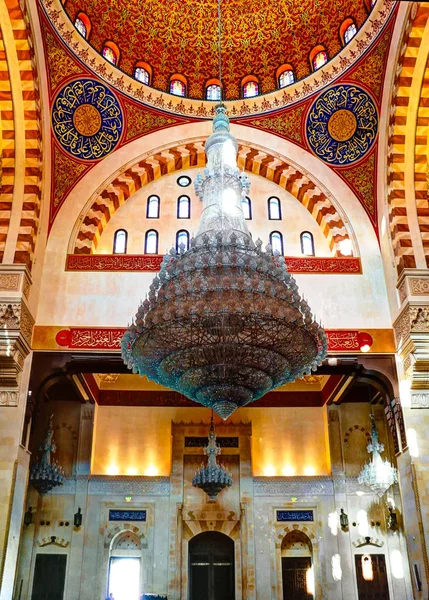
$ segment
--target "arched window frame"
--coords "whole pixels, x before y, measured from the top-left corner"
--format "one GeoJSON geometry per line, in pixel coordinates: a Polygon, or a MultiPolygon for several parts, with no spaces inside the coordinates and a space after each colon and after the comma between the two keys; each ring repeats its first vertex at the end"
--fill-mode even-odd
{"type": "Polygon", "coordinates": [[[269,236],[270,242],[272,249],[273,253],[275,252],[276,248],[274,248],[273,239],[275,236],[279,236],[278,238],[280,246],[279,251],[281,256],[284,256],[284,251],[283,236],[281,232],[277,231],[272,231],[269,236]]]}
{"type": "Polygon", "coordinates": [[[250,98],[258,96],[260,93],[260,87],[258,79],[254,76],[252,75],[248,75],[242,79],[241,86],[242,97],[245,98],[250,98]],[[256,94],[248,95],[246,89],[247,91],[247,86],[251,83],[255,84],[256,88],[256,94]]]}
{"type": "Polygon", "coordinates": [[[150,85],[152,78],[152,67],[147,63],[143,61],[139,61],[135,64],[134,71],[134,78],[138,81],[145,84],[146,85],[150,85]],[[146,72],[147,76],[147,81],[144,81],[136,76],[137,69],[142,69],[146,72]]]}
{"type": "Polygon", "coordinates": [[[242,199],[243,215],[244,213],[245,220],[252,220],[252,205],[251,200],[247,195],[246,197],[242,199]],[[247,211],[246,213],[246,208],[244,207],[247,207],[247,211]]]}
{"type": "Polygon", "coordinates": [[[179,246],[180,244],[180,237],[185,236],[187,241],[185,246],[185,250],[186,252],[189,248],[190,237],[188,231],[184,229],[181,229],[177,231],[176,236],[176,250],[179,254],[180,252],[179,246]]]}
{"type": "Polygon", "coordinates": [[[77,30],[84,38],[84,39],[88,39],[91,31],[91,22],[87,14],[83,12],[78,12],[75,19],[74,25],[77,30]],[[77,22],[78,18],[83,25],[85,29],[85,33],[83,33],[78,27],[77,22]]]}
{"type": "Polygon", "coordinates": [[[267,202],[268,210],[268,219],[271,220],[282,220],[282,218],[281,203],[279,198],[274,196],[270,196],[272,197],[269,197],[267,202]],[[278,217],[272,215],[272,204],[276,203],[278,210],[278,217]]]}
{"type": "Polygon", "coordinates": [[[144,251],[145,249],[145,254],[158,254],[159,235],[158,233],[155,229],[151,229],[146,232],[145,237],[145,244],[144,251]],[[154,234],[155,234],[155,238],[154,239],[156,240],[155,245],[155,251],[153,252],[149,251],[148,244],[149,238],[154,234]]]}
{"type": "Polygon", "coordinates": [[[205,90],[205,94],[206,100],[213,101],[221,101],[222,99],[222,86],[221,82],[217,79],[211,79],[206,82],[205,90]],[[209,97],[210,93],[210,91],[216,86],[217,90],[219,93],[219,97],[209,97]]]}
{"type": "Polygon", "coordinates": [[[116,66],[119,64],[120,55],[120,51],[118,45],[111,41],[106,41],[103,47],[102,54],[105,59],[112,64],[116,66]],[[106,49],[108,49],[112,52],[115,57],[115,60],[113,61],[108,58],[107,57],[105,53],[106,49]]]}
{"type": "Polygon", "coordinates": [[[306,256],[314,256],[315,254],[314,237],[312,233],[308,231],[303,231],[300,235],[301,253],[306,256]],[[310,251],[306,251],[305,244],[306,246],[306,239],[310,240],[309,241],[310,247],[311,245],[310,251]]]}
{"type": "Polygon", "coordinates": [[[119,230],[115,231],[113,245],[113,254],[126,254],[127,252],[127,248],[128,234],[126,230],[124,229],[117,229],[119,230]],[[118,237],[122,234],[124,234],[125,240],[123,245],[124,249],[123,251],[119,251],[117,248],[118,244],[118,237]]]}
{"type": "Polygon", "coordinates": [[[151,194],[147,199],[147,203],[146,218],[151,219],[158,219],[160,215],[160,198],[159,196],[155,194],[151,194]],[[157,203],[157,207],[156,216],[151,215],[151,203],[156,201],[157,203]]]}
{"type": "Polygon", "coordinates": [[[328,62],[329,58],[326,50],[324,46],[320,45],[318,45],[314,47],[310,53],[309,57],[312,71],[316,71],[318,70],[328,62]],[[317,58],[320,54],[324,53],[324,62],[317,66],[316,64],[317,60],[317,58]]]}
{"type": "Polygon", "coordinates": [[[190,197],[184,194],[183,194],[178,197],[177,202],[177,218],[180,219],[190,219],[191,207],[191,201],[190,197]],[[187,216],[181,216],[181,202],[183,205],[186,201],[187,205],[187,216]]]}
{"type": "Polygon", "coordinates": [[[285,64],[278,68],[276,73],[276,77],[278,84],[279,89],[281,89],[288,86],[293,84],[295,81],[295,75],[293,67],[289,64],[285,64]],[[282,79],[287,75],[285,74],[291,74],[292,76],[292,80],[286,83],[282,83],[282,79]]]}
{"type": "Polygon", "coordinates": [[[357,30],[356,24],[352,18],[348,18],[340,25],[340,36],[343,46],[347,45],[356,34],[357,30]],[[351,28],[353,28],[353,32],[350,36],[351,28]]]}
{"type": "Polygon", "coordinates": [[[187,89],[187,81],[185,77],[183,75],[179,74],[175,74],[170,77],[169,86],[169,93],[178,97],[186,97],[187,89]],[[180,82],[182,85],[182,93],[175,93],[173,90],[174,82],[180,82]]]}

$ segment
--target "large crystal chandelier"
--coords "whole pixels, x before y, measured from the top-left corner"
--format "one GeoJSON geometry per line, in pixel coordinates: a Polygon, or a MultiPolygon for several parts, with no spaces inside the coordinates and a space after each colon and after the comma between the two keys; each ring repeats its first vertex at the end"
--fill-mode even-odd
{"type": "MultiPolygon", "coordinates": [[[[287,271],[284,260],[268,243],[264,250],[262,240],[253,241],[247,227],[242,208],[242,198],[249,193],[250,179],[237,166],[238,142],[231,132],[225,108],[221,103],[216,108],[212,134],[206,142],[207,165],[203,178],[200,173],[195,180],[196,193],[202,199],[202,212],[198,230],[187,249],[182,245],[164,257],[159,275],[152,282],[148,296],[138,309],[135,320],[122,338],[122,357],[129,368],[214,410],[224,419],[228,418],[235,410],[259,398],[271,390],[308,374],[320,364],[327,351],[327,338],[321,326],[316,322],[306,301],[300,296],[294,279],[287,271]]],[[[219,78],[221,82],[220,0],[218,4],[219,38],[219,78]]]]}
{"type": "Polygon", "coordinates": [[[374,415],[372,413],[370,416],[372,422],[371,443],[367,445],[367,450],[372,456],[370,462],[366,463],[358,477],[358,482],[367,486],[376,494],[380,497],[395,483],[398,481],[397,473],[397,469],[393,467],[389,461],[381,458],[380,453],[384,451],[384,445],[378,441],[378,433],[376,428],[374,415]]]}
{"type": "Polygon", "coordinates": [[[48,492],[55,487],[64,483],[64,473],[62,468],[58,463],[51,460],[51,453],[55,453],[56,447],[53,437],[53,415],[50,415],[47,433],[45,439],[39,447],[42,452],[42,456],[39,462],[31,464],[29,480],[32,486],[42,495],[48,492]]]}
{"type": "Polygon", "coordinates": [[[217,463],[216,458],[221,452],[220,446],[216,445],[216,436],[214,427],[213,416],[211,422],[208,445],[204,448],[204,452],[208,457],[207,465],[202,464],[200,468],[196,473],[192,481],[192,485],[203,490],[208,495],[210,500],[215,500],[218,494],[227,487],[231,486],[233,482],[231,474],[221,465],[217,463]]]}

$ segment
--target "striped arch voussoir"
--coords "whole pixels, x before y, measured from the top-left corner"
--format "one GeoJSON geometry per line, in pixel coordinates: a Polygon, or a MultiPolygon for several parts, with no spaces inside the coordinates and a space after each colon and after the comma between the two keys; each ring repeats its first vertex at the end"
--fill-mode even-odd
{"type": "MultiPolygon", "coordinates": [[[[126,170],[105,186],[84,215],[75,241],[74,254],[91,254],[96,248],[104,228],[118,208],[139,189],[148,183],[164,175],[193,167],[204,167],[206,160],[204,149],[204,142],[200,141],[173,147],[146,158],[126,170]]],[[[330,199],[305,175],[289,164],[283,159],[246,145],[239,144],[238,166],[249,172],[262,176],[275,183],[290,193],[303,204],[316,220],[327,240],[333,254],[339,255],[339,242],[349,236],[343,221],[330,199]]]]}
{"type": "MultiPolygon", "coordinates": [[[[416,262],[414,242],[417,232],[410,231],[410,223],[406,198],[406,152],[415,147],[414,174],[415,199],[417,210],[417,215],[427,266],[429,266],[429,222],[427,172],[426,174],[428,138],[427,133],[428,110],[426,94],[422,93],[418,108],[416,128],[413,124],[414,116],[410,108],[411,91],[417,77],[416,72],[417,59],[421,53],[427,57],[427,50],[422,43],[429,16],[429,9],[426,4],[421,4],[416,13],[412,13],[404,31],[392,94],[388,147],[387,174],[389,217],[392,242],[398,274],[405,268],[416,268],[416,262]]],[[[427,63],[422,84],[417,87],[426,90],[429,84],[429,67],[427,63]]]]}

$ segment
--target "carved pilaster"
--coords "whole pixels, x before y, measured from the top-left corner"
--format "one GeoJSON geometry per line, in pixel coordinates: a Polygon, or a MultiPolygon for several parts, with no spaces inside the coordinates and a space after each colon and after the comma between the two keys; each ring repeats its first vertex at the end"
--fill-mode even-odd
{"type": "MultiPolygon", "coordinates": [[[[34,320],[28,308],[23,295],[21,293],[21,297],[16,297],[0,296],[0,389],[7,388],[5,391],[14,391],[18,386],[18,377],[23,367],[25,357],[29,354],[31,347],[31,340],[34,320]]],[[[11,405],[10,401],[6,403],[0,400],[0,405],[11,405]]],[[[12,400],[12,394],[8,395],[12,400]]]]}

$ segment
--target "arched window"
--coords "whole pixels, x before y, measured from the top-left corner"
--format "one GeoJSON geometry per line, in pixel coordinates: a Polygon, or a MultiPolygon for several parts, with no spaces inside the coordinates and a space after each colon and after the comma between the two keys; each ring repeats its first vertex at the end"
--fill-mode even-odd
{"type": "Polygon", "coordinates": [[[344,41],[346,45],[355,35],[356,35],[357,31],[356,25],[352,22],[347,28],[344,33],[344,41]]]}
{"type": "Polygon", "coordinates": [[[169,89],[171,94],[178,96],[184,97],[186,94],[186,85],[187,83],[186,78],[179,74],[176,74],[171,77],[170,81],[170,85],[169,89]]]}
{"type": "Polygon", "coordinates": [[[300,595],[309,600],[313,600],[314,594],[313,550],[311,541],[305,533],[298,531],[291,531],[285,537],[282,542],[280,550],[281,554],[282,572],[282,584],[284,597],[290,598],[294,598],[300,595]]]}
{"type": "Polygon", "coordinates": [[[242,88],[243,98],[249,98],[257,96],[259,93],[259,86],[258,81],[254,78],[251,79],[243,82],[242,88]]]}
{"type": "Polygon", "coordinates": [[[310,53],[310,61],[314,72],[327,63],[328,59],[327,54],[324,47],[318,44],[310,53]]]}
{"type": "Polygon", "coordinates": [[[183,195],[179,196],[178,200],[177,209],[177,217],[183,219],[189,219],[190,217],[190,200],[189,196],[183,195]]]}
{"type": "Polygon", "coordinates": [[[103,57],[111,63],[115,65],[117,65],[118,64],[120,52],[118,46],[113,42],[110,41],[106,42],[103,48],[102,53],[103,57]]]}
{"type": "Polygon", "coordinates": [[[343,43],[345,45],[350,42],[351,39],[356,35],[357,31],[357,27],[352,18],[347,18],[340,27],[340,36],[343,43]]]}
{"type": "Polygon", "coordinates": [[[293,70],[291,66],[287,64],[281,66],[277,71],[277,76],[278,84],[279,88],[283,88],[294,83],[295,79],[293,70]]]}
{"type": "Polygon", "coordinates": [[[147,85],[149,85],[150,80],[150,76],[148,71],[143,67],[139,66],[137,66],[134,71],[134,75],[135,79],[147,85]]]}
{"type": "Polygon", "coordinates": [[[114,236],[113,251],[114,254],[126,254],[127,244],[127,233],[125,229],[120,229],[115,232],[114,236]]]}
{"type": "Polygon", "coordinates": [[[146,232],[145,241],[145,254],[157,254],[158,252],[158,232],[155,230],[149,230],[146,232]]]}
{"type": "Polygon", "coordinates": [[[176,251],[180,253],[182,252],[186,252],[189,248],[189,233],[185,230],[179,230],[176,235],[176,251]]]}
{"type": "Polygon", "coordinates": [[[250,198],[246,196],[242,201],[242,206],[244,217],[247,221],[252,219],[252,213],[251,202],[250,198]]]}
{"type": "Polygon", "coordinates": [[[302,254],[309,256],[314,256],[315,252],[314,247],[314,240],[313,236],[310,232],[306,231],[303,231],[300,236],[301,246],[301,250],[302,254]]]}
{"type": "Polygon", "coordinates": [[[269,220],[281,220],[282,216],[281,215],[281,206],[279,198],[275,197],[270,197],[268,200],[268,216],[269,220]]]}
{"type": "Polygon", "coordinates": [[[139,537],[130,531],[123,531],[113,540],[110,551],[109,571],[108,582],[108,595],[118,600],[126,598],[138,598],[140,593],[141,547],[141,543],[139,537]]]}
{"type": "Polygon", "coordinates": [[[284,255],[283,244],[283,237],[281,233],[277,231],[273,231],[275,232],[270,233],[270,242],[272,249],[273,253],[274,253],[278,252],[282,257],[284,255]]]}
{"type": "Polygon", "coordinates": [[[160,212],[160,200],[159,196],[155,195],[152,195],[148,197],[147,202],[147,215],[146,213],[147,218],[159,218],[160,212]]]}
{"type": "Polygon", "coordinates": [[[91,28],[91,23],[88,16],[84,12],[79,12],[76,17],[75,22],[75,27],[86,40],[89,36],[91,28]]]}
{"type": "Polygon", "coordinates": [[[209,100],[216,101],[220,101],[222,96],[221,90],[221,86],[217,83],[212,83],[206,86],[206,99],[209,100]]]}

